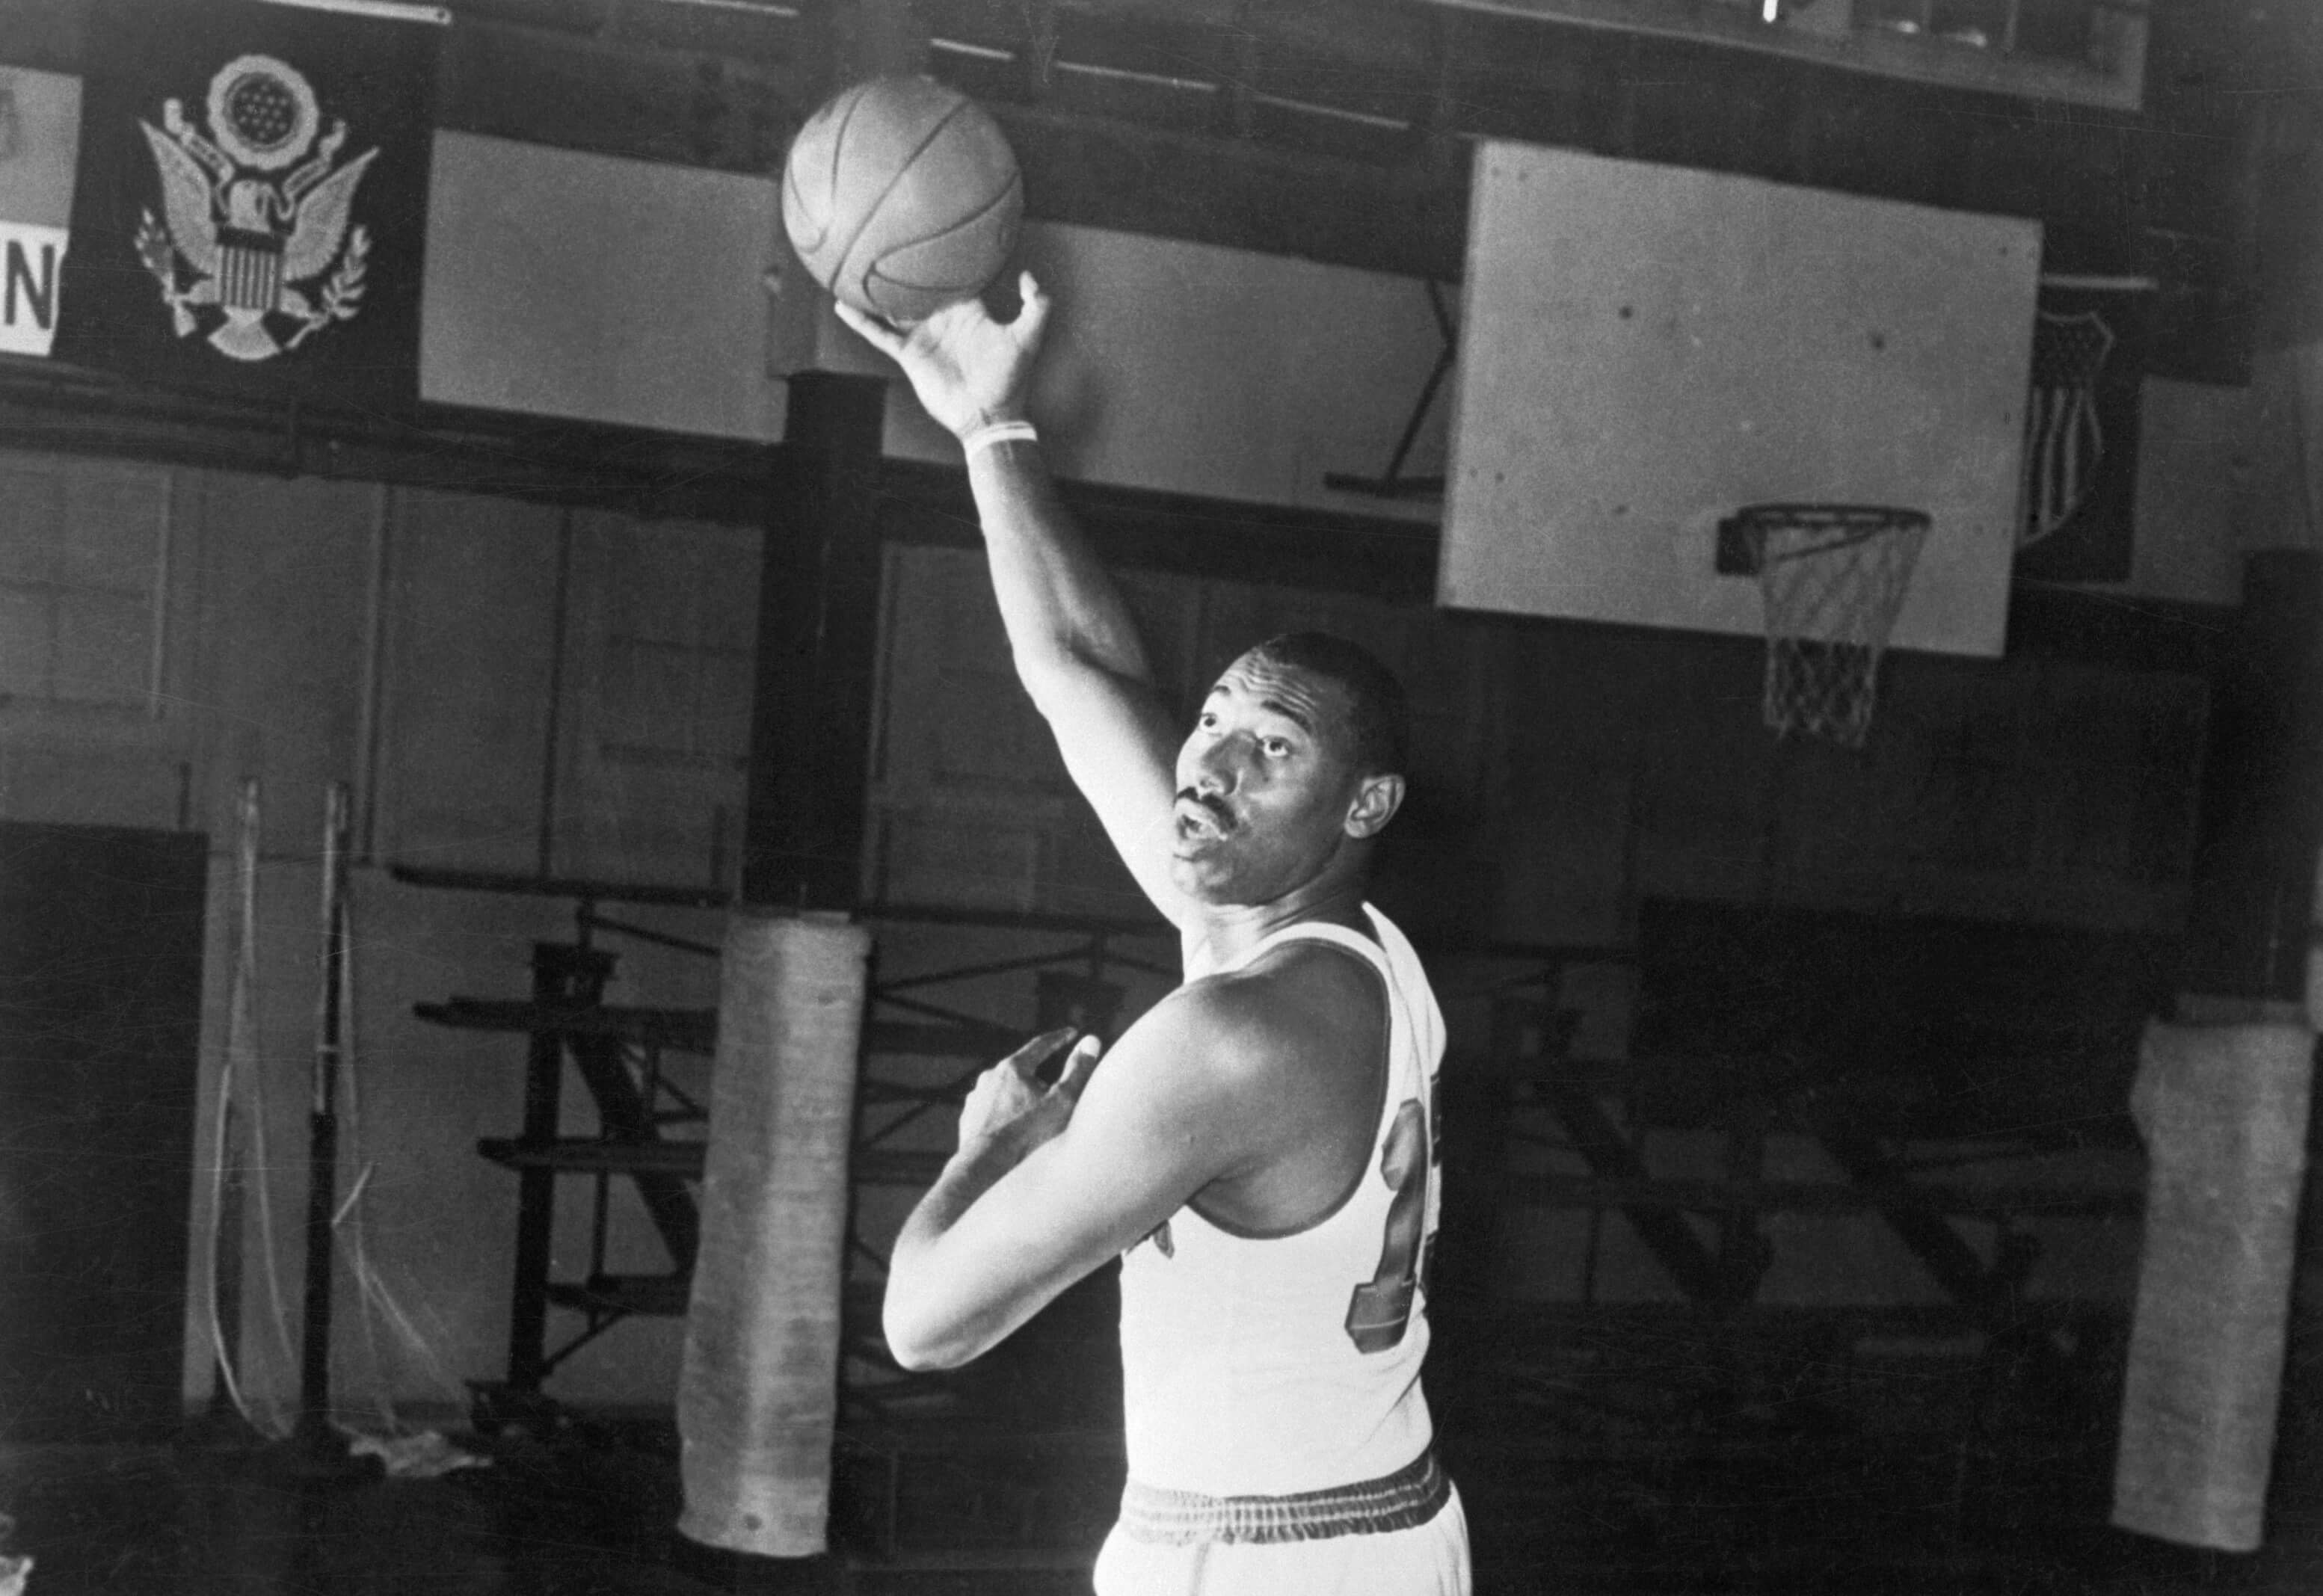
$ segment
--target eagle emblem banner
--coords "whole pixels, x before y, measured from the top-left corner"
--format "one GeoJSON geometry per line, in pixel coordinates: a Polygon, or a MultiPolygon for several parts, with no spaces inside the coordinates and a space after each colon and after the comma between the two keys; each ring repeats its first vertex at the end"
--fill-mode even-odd
{"type": "Polygon", "coordinates": [[[370,406],[415,400],[435,77],[442,14],[425,8],[348,0],[316,5],[238,0],[156,6],[130,0],[99,0],[93,9],[82,98],[80,153],[54,357],[142,381],[370,406]]]}
{"type": "Polygon", "coordinates": [[[2140,394],[2144,365],[2142,335],[2145,293],[2135,288],[2066,287],[2043,282],[2034,329],[2024,452],[2015,574],[2050,581],[2118,581],[2132,574],[2140,394]]]}

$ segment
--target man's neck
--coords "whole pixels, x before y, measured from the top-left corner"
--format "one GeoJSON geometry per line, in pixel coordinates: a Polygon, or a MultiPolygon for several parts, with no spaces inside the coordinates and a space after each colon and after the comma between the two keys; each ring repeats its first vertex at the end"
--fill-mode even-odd
{"type": "Polygon", "coordinates": [[[1267,937],[1289,926],[1311,922],[1336,923],[1372,935],[1364,903],[1364,882],[1360,876],[1315,881],[1263,904],[1203,905],[1184,937],[1188,949],[1206,946],[1213,960],[1224,964],[1240,957],[1267,937]]]}

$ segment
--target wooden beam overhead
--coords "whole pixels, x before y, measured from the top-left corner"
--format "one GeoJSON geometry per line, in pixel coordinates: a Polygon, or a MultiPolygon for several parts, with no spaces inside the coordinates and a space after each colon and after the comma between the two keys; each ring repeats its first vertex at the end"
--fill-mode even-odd
{"type": "Polygon", "coordinates": [[[1171,237],[1426,279],[1455,280],[1461,271],[1468,206],[1464,148],[1452,178],[1416,161],[1388,167],[1200,134],[1154,131],[1096,115],[996,103],[990,106],[1015,145],[1024,170],[1029,214],[1041,219],[1171,237]]]}
{"type": "Polygon", "coordinates": [[[829,80],[821,87],[825,94],[840,86],[876,76],[923,73],[929,65],[929,37],[926,24],[914,0],[816,0],[802,13],[810,26],[827,27],[831,36],[829,80]]]}

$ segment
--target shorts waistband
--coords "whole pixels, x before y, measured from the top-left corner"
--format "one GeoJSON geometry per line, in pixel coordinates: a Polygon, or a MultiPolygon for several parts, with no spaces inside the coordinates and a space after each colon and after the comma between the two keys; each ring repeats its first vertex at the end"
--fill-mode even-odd
{"type": "Polygon", "coordinates": [[[1274,1544],[1391,1532],[1418,1527],[1430,1521],[1449,1500],[1451,1486],[1431,1450],[1390,1475],[1355,1484],[1284,1496],[1216,1496],[1128,1481],[1124,1492],[1118,1526],[1129,1537],[1151,1544],[1186,1546],[1202,1544],[1274,1544]]]}

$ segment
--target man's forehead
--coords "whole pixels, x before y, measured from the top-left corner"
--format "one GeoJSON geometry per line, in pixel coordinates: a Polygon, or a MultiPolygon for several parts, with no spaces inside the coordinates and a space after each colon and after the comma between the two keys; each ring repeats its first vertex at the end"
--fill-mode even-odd
{"type": "Polygon", "coordinates": [[[1255,652],[1239,657],[1223,671],[1210,691],[1213,696],[1223,694],[1270,702],[1305,719],[1313,720],[1325,716],[1345,716],[1352,707],[1346,689],[1336,679],[1301,665],[1282,662],[1255,652]]]}

